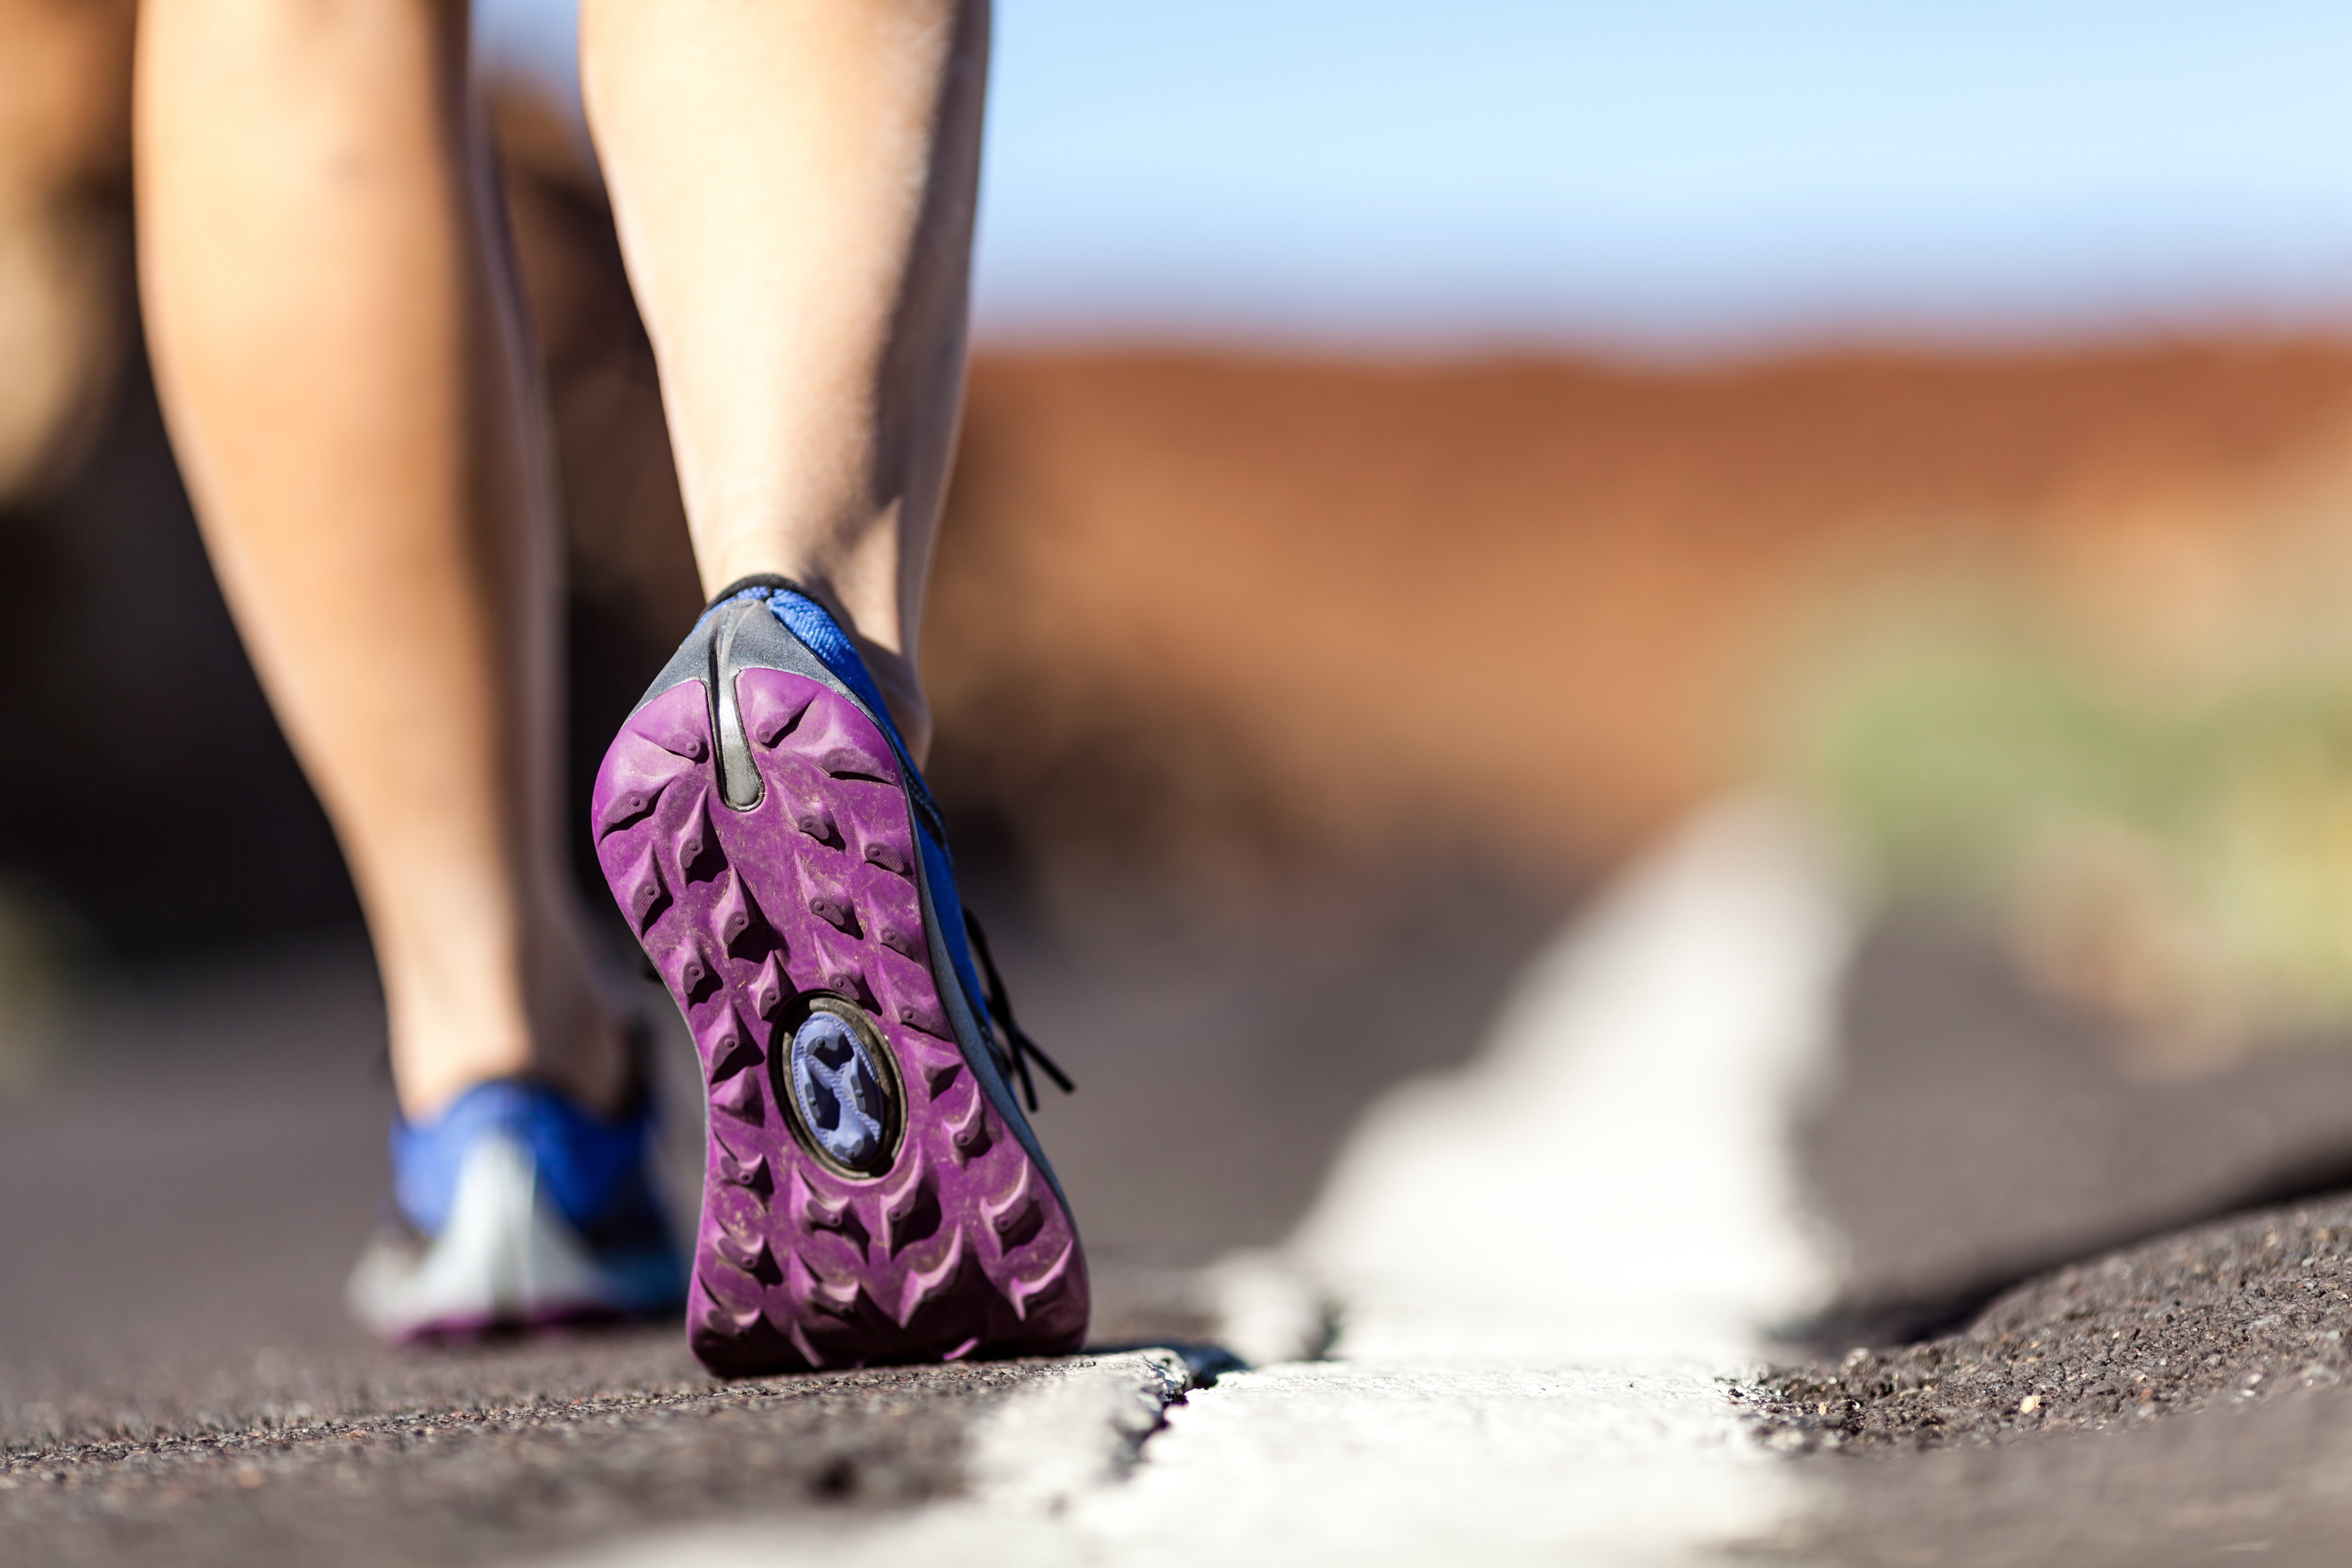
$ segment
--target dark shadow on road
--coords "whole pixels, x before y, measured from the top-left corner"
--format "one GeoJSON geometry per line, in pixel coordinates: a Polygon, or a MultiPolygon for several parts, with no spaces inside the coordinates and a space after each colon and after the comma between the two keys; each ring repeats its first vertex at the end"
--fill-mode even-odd
{"type": "Polygon", "coordinates": [[[2156,1081],[2132,1075],[2106,1025],[2032,989],[1987,936],[1957,920],[1913,910],[1889,917],[1867,939],[1846,982],[1837,1072],[1801,1129],[1801,1163],[1817,1203],[1849,1250],[1844,1289],[1832,1310],[1787,1331],[1794,1343],[1824,1352],[1907,1342],[1954,1331],[2005,1290],[2053,1268],[2231,1214],[2352,1188],[2352,1042],[2314,1041],[2273,1047],[2205,1076],[2156,1081]]]}

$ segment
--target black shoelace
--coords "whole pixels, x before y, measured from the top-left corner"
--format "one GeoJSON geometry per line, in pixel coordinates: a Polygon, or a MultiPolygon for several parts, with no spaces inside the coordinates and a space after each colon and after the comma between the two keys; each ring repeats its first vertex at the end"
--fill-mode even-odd
{"type": "Polygon", "coordinates": [[[972,949],[983,973],[986,1007],[1008,1049],[1000,1054],[1009,1055],[1011,1067],[1019,1077],[1030,1112],[1039,1110],[1039,1100],[1030,1068],[1032,1059],[1065,1094],[1074,1092],[1075,1083],[1015,1021],[1003,984],[995,964],[984,931],[968,908],[964,910],[964,921],[972,949]]]}

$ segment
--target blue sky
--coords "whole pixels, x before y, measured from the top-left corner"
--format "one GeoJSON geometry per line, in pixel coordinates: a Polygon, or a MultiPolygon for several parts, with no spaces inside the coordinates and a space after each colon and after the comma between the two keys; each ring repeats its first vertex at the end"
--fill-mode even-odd
{"type": "MultiPolygon", "coordinates": [[[[1449,0],[1444,5],[1360,0],[1001,0],[976,290],[982,336],[1251,339],[1415,342],[1559,341],[1667,347],[1815,334],[2081,331],[2233,321],[2352,324],[2352,4],[2280,0],[2183,5],[2162,0],[1449,0]]],[[[486,0],[484,28],[530,33],[499,16],[561,11],[562,0],[486,0]]]]}

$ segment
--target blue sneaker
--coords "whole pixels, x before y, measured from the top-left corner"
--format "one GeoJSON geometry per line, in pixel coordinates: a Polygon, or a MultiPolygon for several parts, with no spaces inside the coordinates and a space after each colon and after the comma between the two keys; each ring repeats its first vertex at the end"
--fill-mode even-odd
{"type": "Polygon", "coordinates": [[[646,1106],[609,1120],[589,1114],[547,1086],[507,1079],[471,1088],[429,1123],[395,1122],[391,1138],[394,1203],[401,1224],[378,1236],[350,1278],[348,1299],[354,1314],[372,1331],[396,1342],[593,1320],[655,1316],[677,1310],[686,1292],[683,1264],[651,1186],[646,1161],[653,1123],[646,1106]]]}

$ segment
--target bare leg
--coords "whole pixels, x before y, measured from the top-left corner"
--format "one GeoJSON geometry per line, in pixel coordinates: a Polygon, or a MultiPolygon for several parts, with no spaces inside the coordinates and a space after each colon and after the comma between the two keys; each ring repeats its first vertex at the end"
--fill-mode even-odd
{"type": "Polygon", "coordinates": [[[276,709],[335,823],[365,908],[384,980],[399,1098],[410,1115],[425,1115],[483,1079],[532,1072],[601,1107],[619,1100],[629,1070],[619,1028],[596,994],[561,842],[553,540],[537,398],[465,81],[466,8],[425,0],[317,5],[288,0],[148,0],[140,26],[135,127],[142,279],[160,387],[215,565],[276,709]]]}
{"type": "Polygon", "coordinates": [[[931,729],[914,665],[921,604],[959,411],[988,33],[986,0],[586,0],[582,28],[583,88],[633,281],[656,350],[690,529],[707,592],[754,572],[786,574],[824,599],[856,638],[919,759],[931,729]]]}

